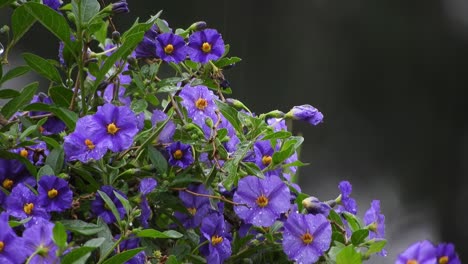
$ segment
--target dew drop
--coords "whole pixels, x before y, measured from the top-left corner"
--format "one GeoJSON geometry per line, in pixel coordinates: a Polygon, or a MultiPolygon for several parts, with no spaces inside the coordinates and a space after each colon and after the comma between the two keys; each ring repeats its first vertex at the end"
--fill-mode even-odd
{"type": "Polygon", "coordinates": [[[4,45],[3,47],[2,43],[0,43],[0,55],[2,55],[4,51],[4,45]]]}

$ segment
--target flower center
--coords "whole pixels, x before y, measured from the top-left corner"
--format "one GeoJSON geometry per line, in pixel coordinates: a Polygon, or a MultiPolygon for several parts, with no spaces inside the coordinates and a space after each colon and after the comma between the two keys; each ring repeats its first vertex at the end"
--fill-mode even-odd
{"type": "MultiPolygon", "coordinates": [[[[88,149],[92,150],[96,147],[95,146],[91,140],[90,139],[86,139],[85,141],[85,145],[89,148],[88,149]]],[[[108,129],[109,131],[109,128],[108,129]]]]}
{"type": "Polygon", "coordinates": [[[200,98],[195,102],[195,106],[200,110],[204,110],[207,107],[208,103],[206,99],[200,98]]]}
{"type": "Polygon", "coordinates": [[[52,199],[56,197],[58,195],[58,191],[56,189],[52,188],[52,189],[48,191],[48,197],[52,199]]]}
{"type": "Polygon", "coordinates": [[[206,53],[209,53],[211,50],[211,46],[208,42],[204,42],[201,47],[202,51],[206,53]]]}
{"type": "Polygon", "coordinates": [[[219,236],[215,235],[213,235],[211,239],[211,242],[213,246],[217,246],[216,245],[221,243],[223,240],[223,238],[219,236]]]}
{"type": "Polygon", "coordinates": [[[3,251],[4,247],[5,246],[3,241],[0,241],[0,253],[3,251]]]}
{"type": "Polygon", "coordinates": [[[446,264],[450,261],[449,260],[448,256],[443,256],[439,258],[439,262],[437,263],[442,264],[446,264]]]}
{"type": "Polygon", "coordinates": [[[115,135],[120,128],[119,128],[114,124],[116,123],[109,123],[111,124],[107,125],[107,132],[110,134],[115,135]]]}
{"type": "Polygon", "coordinates": [[[44,130],[45,130],[43,126],[40,126],[38,129],[41,134],[42,134],[44,130]]]}
{"type": "Polygon", "coordinates": [[[10,179],[5,179],[2,184],[2,186],[6,189],[11,189],[13,185],[14,182],[10,179]]]}
{"type": "Polygon", "coordinates": [[[409,260],[408,260],[406,264],[419,264],[419,262],[417,260],[411,259],[409,260]]]}
{"type": "Polygon", "coordinates": [[[30,215],[31,214],[33,209],[34,209],[34,204],[32,203],[26,203],[23,208],[24,212],[28,215],[30,215]]]}
{"type": "Polygon", "coordinates": [[[38,247],[37,252],[37,254],[43,257],[47,256],[47,255],[49,252],[49,248],[46,246],[42,244],[38,247]]]}
{"type": "Polygon", "coordinates": [[[187,208],[188,211],[193,217],[196,213],[197,209],[195,208],[187,208]]]}
{"type": "Polygon", "coordinates": [[[20,154],[21,156],[26,158],[28,155],[28,151],[26,149],[22,149],[20,152],[20,154]]]}
{"type": "Polygon", "coordinates": [[[257,198],[256,201],[257,205],[261,207],[263,207],[267,206],[269,201],[267,197],[266,196],[262,194],[262,195],[257,198]]]}
{"type": "Polygon", "coordinates": [[[303,243],[307,245],[313,242],[314,238],[313,235],[312,235],[307,231],[306,233],[301,236],[301,241],[302,239],[303,243]]]}
{"type": "Polygon", "coordinates": [[[271,163],[272,159],[272,157],[267,155],[266,155],[262,157],[262,163],[266,166],[267,166],[271,163]]]}
{"type": "Polygon", "coordinates": [[[180,160],[183,156],[183,151],[179,149],[174,152],[173,153],[173,157],[178,160],[180,160]]]}
{"type": "Polygon", "coordinates": [[[167,54],[172,54],[174,50],[174,48],[172,44],[169,44],[164,47],[164,52],[167,54]]]}

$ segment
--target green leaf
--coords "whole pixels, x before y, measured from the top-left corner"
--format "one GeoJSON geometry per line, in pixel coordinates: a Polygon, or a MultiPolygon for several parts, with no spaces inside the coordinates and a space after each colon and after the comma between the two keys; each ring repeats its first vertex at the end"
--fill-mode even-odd
{"type": "Polygon", "coordinates": [[[73,0],[72,3],[72,11],[76,18],[79,24],[83,26],[87,24],[99,11],[100,10],[100,6],[97,0],[73,0]]]}
{"type": "Polygon", "coordinates": [[[179,264],[182,263],[178,261],[176,256],[172,255],[168,257],[165,263],[168,264],[179,264]]]}
{"type": "Polygon", "coordinates": [[[39,180],[42,176],[47,175],[55,175],[55,173],[51,166],[47,165],[44,165],[44,166],[40,168],[37,174],[37,179],[39,180]]]}
{"type": "Polygon", "coordinates": [[[356,217],[356,216],[350,213],[346,212],[344,212],[343,215],[347,221],[351,230],[352,231],[354,232],[361,229],[362,227],[359,221],[356,217]]]}
{"type": "Polygon", "coordinates": [[[367,229],[362,229],[354,231],[351,237],[351,240],[354,245],[357,246],[364,242],[369,235],[369,230],[367,229]]]}
{"type": "Polygon", "coordinates": [[[0,91],[0,99],[7,99],[16,97],[20,95],[21,94],[17,91],[12,89],[3,89],[1,90],[0,91]]]}
{"type": "Polygon", "coordinates": [[[121,220],[120,214],[117,209],[116,206],[110,198],[106,193],[99,190],[97,191],[101,197],[104,201],[105,203],[110,209],[113,214],[117,220],[117,222],[120,222],[121,220]]]}
{"type": "Polygon", "coordinates": [[[215,64],[218,68],[222,68],[239,62],[241,61],[241,59],[237,57],[233,57],[229,58],[223,58],[215,62],[215,64]]]}
{"type": "Polygon", "coordinates": [[[63,249],[64,248],[67,246],[67,234],[65,228],[63,224],[57,221],[54,226],[53,231],[53,240],[58,247],[63,249]]]}
{"type": "Polygon", "coordinates": [[[106,239],[105,238],[99,237],[100,238],[95,238],[87,241],[84,245],[84,246],[98,248],[96,247],[100,247],[103,244],[106,239]]]}
{"type": "Polygon", "coordinates": [[[134,248],[136,249],[127,250],[110,258],[103,262],[103,264],[120,264],[124,263],[130,259],[143,250],[143,248],[134,248]]]}
{"type": "Polygon", "coordinates": [[[140,100],[136,100],[132,101],[131,106],[131,110],[132,108],[133,112],[138,113],[142,112],[147,109],[148,105],[147,101],[143,99],[138,99],[140,100]]]}
{"type": "Polygon", "coordinates": [[[69,253],[64,256],[60,263],[63,264],[85,264],[87,259],[90,257],[92,251],[96,249],[96,247],[92,247],[82,246],[84,247],[80,247],[73,250],[69,253]]]}
{"type": "Polygon", "coordinates": [[[46,6],[39,3],[31,2],[23,4],[23,5],[26,10],[46,28],[52,33],[59,39],[64,42],[67,46],[71,47],[72,43],[70,38],[71,34],[70,28],[64,16],[60,14],[52,9],[46,6]]]}
{"type": "Polygon", "coordinates": [[[8,71],[0,80],[0,85],[11,79],[21,76],[29,72],[30,70],[31,69],[27,66],[19,66],[8,71]]]}
{"type": "Polygon", "coordinates": [[[104,229],[103,225],[98,225],[90,223],[85,222],[81,220],[61,220],[62,224],[66,227],[66,229],[86,236],[93,235],[104,230],[104,229]]]}
{"type": "Polygon", "coordinates": [[[158,18],[157,20],[156,18],[156,24],[161,31],[161,32],[166,33],[166,32],[170,32],[171,30],[166,24],[164,21],[158,18]]]}
{"type": "Polygon", "coordinates": [[[51,108],[51,112],[55,114],[59,119],[63,121],[70,130],[74,130],[78,119],[78,115],[74,112],[62,107],[59,108],[53,107],[51,108]]]}
{"type": "Polygon", "coordinates": [[[224,117],[232,124],[235,129],[239,134],[243,134],[242,124],[241,123],[238,117],[238,112],[235,108],[231,107],[224,103],[218,100],[215,101],[215,102],[219,108],[224,117]]]}
{"type": "Polygon", "coordinates": [[[25,53],[24,52],[23,57],[27,64],[35,71],[42,76],[49,80],[53,81],[57,83],[61,83],[62,82],[61,77],[57,69],[50,62],[43,58],[34,54],[30,53],[25,53]]]}
{"type": "Polygon", "coordinates": [[[12,43],[15,44],[20,40],[29,29],[33,26],[36,21],[36,19],[28,12],[24,6],[25,5],[22,5],[17,8],[14,11],[11,18],[11,23],[12,27],[13,37],[12,43]]]}
{"type": "Polygon", "coordinates": [[[341,218],[335,211],[336,210],[330,210],[329,217],[328,215],[329,220],[337,224],[341,227],[344,228],[342,219],[341,218]]]}
{"type": "Polygon", "coordinates": [[[61,172],[64,164],[64,151],[62,147],[59,148],[55,148],[51,151],[50,152],[46,159],[45,164],[49,165],[54,171],[56,176],[57,175],[61,172]]]}
{"type": "Polygon", "coordinates": [[[261,170],[259,168],[255,163],[249,162],[241,162],[240,164],[244,167],[246,171],[249,175],[253,175],[255,176],[263,179],[265,177],[261,170]]]}
{"type": "Polygon", "coordinates": [[[49,89],[48,93],[55,105],[60,107],[64,107],[66,108],[70,106],[73,95],[73,91],[69,89],[62,86],[56,86],[49,89]]]}
{"type": "Polygon", "coordinates": [[[290,132],[286,131],[280,131],[269,134],[265,135],[266,136],[261,139],[264,140],[268,140],[279,139],[283,139],[291,137],[292,134],[290,132]]]}
{"type": "Polygon", "coordinates": [[[361,256],[355,249],[352,245],[350,245],[341,250],[338,254],[336,258],[336,264],[361,264],[362,262],[361,256]]]}
{"type": "Polygon", "coordinates": [[[387,241],[385,240],[379,240],[374,242],[370,245],[370,246],[368,250],[365,255],[368,256],[379,252],[384,248],[387,243],[387,241]]]}
{"type": "Polygon", "coordinates": [[[159,173],[162,174],[166,173],[168,166],[167,160],[164,157],[157,149],[150,145],[148,145],[148,156],[154,166],[159,173]]]}
{"type": "Polygon", "coordinates": [[[116,196],[122,204],[123,205],[127,215],[129,215],[129,214],[131,210],[132,209],[130,204],[128,200],[116,191],[113,191],[114,195],[116,195],[116,196]]]}
{"type": "Polygon", "coordinates": [[[172,238],[177,239],[182,237],[184,236],[180,233],[174,230],[170,230],[162,232],[154,229],[145,229],[137,233],[138,238],[139,237],[156,238],[164,238],[164,239],[168,238],[172,238]]]}
{"type": "Polygon", "coordinates": [[[10,4],[16,1],[17,0],[0,0],[0,8],[1,8],[10,4]]]}
{"type": "Polygon", "coordinates": [[[35,82],[30,84],[23,88],[23,89],[20,96],[16,97],[5,104],[1,110],[1,114],[7,119],[9,119],[15,113],[20,110],[27,104],[30,102],[36,92],[38,87],[38,84],[39,83],[35,82]]]}

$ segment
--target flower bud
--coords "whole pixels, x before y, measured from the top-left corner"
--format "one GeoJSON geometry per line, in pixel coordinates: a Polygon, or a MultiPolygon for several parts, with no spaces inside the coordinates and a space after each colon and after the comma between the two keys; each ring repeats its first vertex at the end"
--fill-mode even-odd
{"type": "Polygon", "coordinates": [[[207,23],[203,21],[199,21],[194,23],[189,27],[189,30],[198,31],[205,29],[207,27],[207,23]]]}
{"type": "Polygon", "coordinates": [[[120,43],[120,36],[121,38],[120,32],[116,31],[115,31],[113,32],[112,33],[112,38],[113,42],[117,44],[118,43],[120,43]]]}
{"type": "Polygon", "coordinates": [[[328,215],[331,209],[329,205],[320,201],[318,198],[311,196],[302,201],[302,204],[305,209],[310,213],[315,215],[318,214],[322,214],[326,216],[328,215]]]}
{"type": "Polygon", "coordinates": [[[296,120],[301,120],[306,121],[312,125],[316,125],[322,122],[323,122],[323,114],[320,112],[314,107],[310,105],[303,105],[299,106],[294,106],[285,116],[286,118],[290,118],[296,120]]]}
{"type": "Polygon", "coordinates": [[[10,29],[8,25],[4,25],[1,29],[0,27],[0,34],[2,34],[6,33],[10,31],[10,29]]]}

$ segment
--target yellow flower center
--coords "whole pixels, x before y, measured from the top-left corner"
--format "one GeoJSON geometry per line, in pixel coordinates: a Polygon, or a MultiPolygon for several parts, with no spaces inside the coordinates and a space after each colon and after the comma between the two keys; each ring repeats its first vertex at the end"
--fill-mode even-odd
{"type": "Polygon", "coordinates": [[[269,201],[267,197],[266,196],[262,194],[262,195],[257,198],[256,201],[257,205],[261,207],[263,207],[267,206],[269,201]]]}
{"type": "Polygon", "coordinates": [[[301,236],[301,241],[302,239],[303,243],[307,245],[308,244],[312,243],[314,239],[313,235],[312,235],[307,231],[306,233],[301,236]]]}
{"type": "Polygon", "coordinates": [[[3,241],[0,241],[0,254],[3,250],[5,245],[3,241]]]}
{"type": "Polygon", "coordinates": [[[28,155],[28,151],[26,149],[22,149],[20,152],[20,154],[21,156],[26,158],[28,155]]]}
{"type": "Polygon", "coordinates": [[[409,260],[408,260],[406,264],[419,264],[419,262],[417,260],[411,259],[409,260]]]}
{"type": "Polygon", "coordinates": [[[173,153],[173,157],[178,160],[180,160],[183,156],[183,151],[179,149],[177,150],[173,153]]]}
{"type": "Polygon", "coordinates": [[[119,130],[121,129],[119,128],[114,124],[116,123],[109,123],[111,124],[107,125],[107,132],[110,134],[115,135],[118,131],[119,130]]]}
{"type": "Polygon", "coordinates": [[[195,102],[195,106],[200,110],[204,110],[207,107],[208,103],[206,99],[200,98],[195,102]]]}
{"type": "Polygon", "coordinates": [[[26,214],[29,215],[31,214],[33,209],[34,209],[34,204],[32,203],[28,203],[24,205],[23,209],[26,214]]]}
{"type": "Polygon", "coordinates": [[[271,163],[272,159],[272,158],[273,157],[269,156],[266,155],[262,157],[262,163],[266,166],[267,166],[271,163]]]}
{"type": "Polygon", "coordinates": [[[85,145],[89,148],[88,149],[92,150],[96,147],[95,146],[91,140],[90,139],[86,139],[85,141],[85,145]]]}
{"type": "Polygon", "coordinates": [[[196,213],[197,209],[195,208],[187,208],[188,211],[193,217],[196,213]]]}
{"type": "Polygon", "coordinates": [[[7,178],[7,179],[4,180],[2,184],[2,186],[6,189],[11,189],[14,183],[12,180],[7,178]]]}
{"type": "Polygon", "coordinates": [[[439,258],[439,264],[446,264],[450,261],[449,260],[448,256],[443,256],[439,258]]]}
{"type": "Polygon", "coordinates": [[[211,242],[214,247],[216,245],[222,243],[223,239],[222,237],[215,235],[213,235],[211,239],[211,242]]]}
{"type": "Polygon", "coordinates": [[[52,199],[53,198],[54,198],[58,195],[58,191],[57,190],[53,188],[54,189],[49,190],[48,193],[48,197],[52,199]]]}
{"type": "Polygon", "coordinates": [[[211,50],[211,46],[208,42],[204,42],[201,47],[202,51],[206,53],[209,53],[211,50]]]}
{"type": "Polygon", "coordinates": [[[164,47],[164,52],[167,54],[172,54],[174,50],[174,48],[172,44],[169,44],[164,47]]]}

